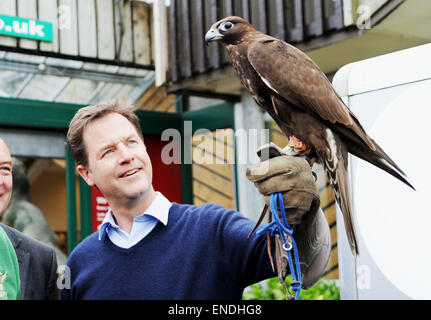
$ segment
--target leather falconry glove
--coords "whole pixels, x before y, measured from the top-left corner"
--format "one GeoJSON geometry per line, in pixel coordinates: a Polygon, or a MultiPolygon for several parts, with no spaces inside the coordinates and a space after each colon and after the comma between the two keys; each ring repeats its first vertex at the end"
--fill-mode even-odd
{"type": "MultiPolygon", "coordinates": [[[[263,219],[269,206],[270,195],[273,193],[282,192],[287,222],[293,226],[294,234],[298,249],[301,266],[302,278],[302,286],[305,290],[318,281],[328,264],[331,248],[331,242],[329,226],[325,216],[320,208],[320,198],[315,181],[315,177],[308,162],[303,158],[286,155],[283,150],[274,144],[270,143],[259,148],[258,153],[262,162],[247,168],[246,177],[254,183],[259,192],[264,196],[266,205],[258,222],[252,232],[256,229],[263,219]]],[[[289,271],[287,254],[283,247],[283,242],[280,236],[276,234],[275,238],[276,260],[277,271],[279,280],[284,286],[284,281],[289,271]]],[[[271,239],[268,233],[268,252],[274,270],[271,251],[271,239]]]]}

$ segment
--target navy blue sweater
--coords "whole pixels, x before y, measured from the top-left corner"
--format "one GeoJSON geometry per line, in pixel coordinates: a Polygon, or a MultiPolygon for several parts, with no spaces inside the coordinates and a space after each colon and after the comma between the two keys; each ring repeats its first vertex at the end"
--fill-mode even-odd
{"type": "Polygon", "coordinates": [[[174,203],[169,212],[168,226],[158,223],[152,232],[134,246],[128,249],[121,248],[112,243],[107,235],[98,240],[98,233],[94,233],[78,245],[69,257],[68,264],[71,274],[71,288],[62,290],[61,299],[228,299],[241,299],[243,290],[246,286],[275,275],[271,267],[266,248],[266,235],[258,236],[254,233],[251,237],[247,238],[255,223],[233,210],[228,210],[216,204],[206,204],[199,207],[174,203]]]}

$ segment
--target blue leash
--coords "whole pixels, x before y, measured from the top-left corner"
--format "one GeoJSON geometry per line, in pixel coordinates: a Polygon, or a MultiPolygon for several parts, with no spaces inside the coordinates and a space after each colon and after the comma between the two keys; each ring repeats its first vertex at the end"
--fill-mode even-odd
{"type": "Polygon", "coordinates": [[[299,257],[296,243],[293,237],[293,229],[287,222],[286,218],[283,198],[282,193],[278,192],[270,195],[270,207],[272,214],[273,212],[274,221],[267,225],[258,229],[257,234],[261,234],[265,232],[270,231],[272,236],[276,233],[280,235],[283,241],[283,249],[287,251],[289,267],[292,278],[291,286],[293,291],[295,291],[295,300],[299,300],[299,296],[300,294],[302,281],[299,257]],[[280,209],[283,222],[282,224],[278,215],[278,210],[277,202],[278,202],[280,209]],[[296,264],[296,269],[295,271],[291,252],[293,248],[295,264],[296,264]],[[287,241],[285,234],[290,235],[291,243],[287,241]]]}

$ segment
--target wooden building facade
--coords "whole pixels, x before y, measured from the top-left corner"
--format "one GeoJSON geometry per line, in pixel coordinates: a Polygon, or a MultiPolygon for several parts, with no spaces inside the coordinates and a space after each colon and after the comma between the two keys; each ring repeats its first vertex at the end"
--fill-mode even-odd
{"type": "Polygon", "coordinates": [[[52,23],[53,36],[50,42],[26,39],[20,39],[0,35],[0,49],[25,53],[71,59],[154,69],[152,17],[152,6],[144,2],[139,1],[97,0],[1,0],[0,15],[17,16],[24,18],[35,19],[52,23]]]}

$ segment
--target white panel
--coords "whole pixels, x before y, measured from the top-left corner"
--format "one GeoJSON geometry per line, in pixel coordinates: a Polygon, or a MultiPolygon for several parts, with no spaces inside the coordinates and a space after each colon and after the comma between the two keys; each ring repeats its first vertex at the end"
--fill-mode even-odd
{"type": "Polygon", "coordinates": [[[113,0],[96,0],[97,12],[97,24],[98,46],[98,58],[108,60],[114,60],[115,56],[114,22],[113,19],[114,14],[113,11],[113,0]]]}
{"type": "MultiPolygon", "coordinates": [[[[360,255],[355,261],[356,270],[345,272],[341,268],[344,262],[350,263],[351,256],[339,251],[341,297],[349,297],[360,299],[430,299],[429,287],[431,280],[428,274],[431,267],[431,256],[429,252],[428,227],[431,223],[431,216],[428,201],[431,190],[429,182],[431,177],[423,162],[431,156],[430,149],[426,147],[430,136],[429,121],[431,115],[429,105],[431,85],[431,68],[429,64],[429,58],[431,54],[431,43],[416,47],[361,61],[344,66],[335,74],[333,82],[334,86],[357,117],[367,132],[406,174],[417,191],[415,191],[385,172],[374,166],[353,156],[350,157],[350,176],[352,183],[352,197],[357,224],[360,255]],[[420,150],[420,156],[412,154],[411,150],[420,150]]],[[[337,210],[337,229],[341,224],[339,218],[337,210]]],[[[339,241],[339,246],[344,243],[347,248],[347,240],[339,241]]]]}
{"type": "Polygon", "coordinates": [[[353,19],[352,4],[352,0],[343,0],[343,12],[344,22],[344,26],[349,26],[353,24],[353,19]]]}
{"type": "Polygon", "coordinates": [[[151,46],[150,25],[150,21],[149,8],[147,4],[142,2],[133,2],[133,30],[134,46],[135,62],[139,64],[144,64],[149,65],[151,62],[151,46]]]}
{"type": "Polygon", "coordinates": [[[431,43],[380,56],[368,59],[349,65],[344,66],[334,77],[333,83],[337,88],[342,86],[345,95],[347,89],[348,95],[352,95],[402,84],[431,78],[431,65],[428,58],[431,57],[431,43]]]}
{"type": "Polygon", "coordinates": [[[120,57],[119,57],[121,61],[129,62],[133,62],[133,44],[132,21],[131,6],[130,2],[121,2],[122,14],[118,9],[117,4],[114,9],[115,15],[116,41],[116,49],[118,50],[120,43],[120,26],[119,24],[122,16],[123,28],[123,33],[121,45],[120,57]]]}
{"type": "Polygon", "coordinates": [[[154,2],[154,32],[155,56],[155,66],[156,78],[155,82],[156,86],[160,86],[166,82],[166,74],[168,67],[168,45],[167,40],[168,36],[167,25],[167,17],[166,8],[164,4],[164,0],[158,0],[154,2]]]}
{"type": "MultiPolygon", "coordinates": [[[[14,0],[1,0],[0,10],[0,14],[5,15],[12,16],[16,16],[16,1],[14,0]]],[[[12,37],[2,36],[0,36],[0,45],[6,46],[10,46],[14,47],[17,46],[17,39],[12,37]]]]}
{"type": "Polygon", "coordinates": [[[154,9],[150,11],[150,15],[149,20],[151,22],[150,25],[150,32],[152,44],[151,47],[152,53],[151,60],[151,64],[154,64],[155,50],[155,44],[156,40],[154,37],[154,9]]]}
{"type": "Polygon", "coordinates": [[[246,169],[252,164],[257,164],[260,160],[256,153],[257,148],[269,142],[269,131],[265,130],[264,121],[262,112],[253,99],[248,93],[243,92],[241,102],[234,105],[234,110],[236,148],[236,166],[238,189],[238,210],[244,215],[254,221],[257,221],[265,204],[264,199],[258,192],[254,185],[246,177],[246,169]]]}
{"type": "Polygon", "coordinates": [[[352,164],[353,201],[355,205],[360,247],[364,249],[357,261],[358,266],[364,266],[370,269],[370,277],[364,281],[358,281],[358,290],[359,298],[368,299],[431,299],[431,294],[428,289],[431,284],[429,273],[431,266],[431,256],[429,248],[429,227],[431,223],[431,211],[429,207],[430,184],[431,174],[423,160],[431,157],[431,149],[427,147],[431,134],[429,124],[431,113],[429,106],[431,79],[369,92],[351,97],[350,107],[358,117],[369,134],[408,176],[416,190],[416,192],[390,175],[364,161],[356,159],[352,164]],[[420,150],[420,155],[411,154],[410,150],[420,150]]]}
{"type": "Polygon", "coordinates": [[[78,40],[77,17],[77,7],[76,0],[59,0],[59,22],[58,20],[60,39],[60,53],[68,55],[78,55],[78,40]]]}
{"type": "Polygon", "coordinates": [[[79,47],[79,52],[80,56],[96,58],[97,56],[97,46],[96,23],[96,17],[95,0],[78,0],[78,7],[79,47]]]}
{"type": "Polygon", "coordinates": [[[39,0],[38,5],[39,20],[45,21],[49,22],[53,24],[53,41],[49,42],[41,41],[40,44],[40,50],[50,52],[59,52],[58,31],[58,23],[57,15],[58,17],[57,4],[57,0],[39,0]]]}
{"type": "MultiPolygon", "coordinates": [[[[36,0],[18,0],[18,16],[22,18],[26,18],[37,19],[37,11],[36,0]]],[[[18,39],[18,45],[20,48],[27,49],[36,50],[37,48],[37,42],[36,40],[24,39],[18,39]]]]}

